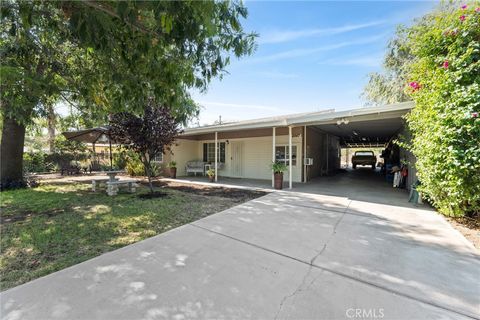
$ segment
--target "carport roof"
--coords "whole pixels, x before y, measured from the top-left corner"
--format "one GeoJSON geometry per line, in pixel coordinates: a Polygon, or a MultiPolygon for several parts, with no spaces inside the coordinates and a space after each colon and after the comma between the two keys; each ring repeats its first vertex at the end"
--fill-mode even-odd
{"type": "Polygon", "coordinates": [[[205,126],[193,128],[186,128],[182,135],[187,136],[205,134],[217,132],[224,132],[275,127],[298,126],[309,126],[317,128],[340,137],[344,145],[350,142],[364,143],[369,142],[373,143],[376,142],[383,143],[400,130],[403,126],[402,116],[411,110],[414,105],[413,101],[374,107],[366,107],[337,112],[333,109],[316,112],[296,114],[243,121],[226,123],[217,125],[205,126]]]}

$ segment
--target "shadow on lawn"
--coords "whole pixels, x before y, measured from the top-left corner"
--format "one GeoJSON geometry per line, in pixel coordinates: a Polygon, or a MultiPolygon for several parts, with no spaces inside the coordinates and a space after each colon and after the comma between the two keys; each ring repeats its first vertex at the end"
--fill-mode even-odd
{"type": "Polygon", "coordinates": [[[109,197],[103,192],[94,193],[88,190],[88,185],[76,184],[62,189],[62,185],[54,185],[36,189],[18,190],[18,194],[6,194],[7,202],[2,205],[1,244],[1,290],[6,289],[86,260],[104,253],[147,238],[215,212],[206,210],[200,199],[171,190],[165,190],[166,197],[144,200],[139,199],[137,195],[149,193],[145,188],[136,194],[120,193],[114,197],[109,197]]]}
{"type": "Polygon", "coordinates": [[[0,283],[1,290],[6,289],[97,256],[104,253],[147,238],[226,209],[241,202],[258,197],[265,194],[246,190],[232,190],[224,188],[213,188],[205,189],[169,186],[164,184],[156,184],[156,190],[166,195],[160,198],[140,199],[139,196],[149,196],[148,188],[141,186],[134,195],[124,191],[113,197],[107,196],[104,190],[92,192],[88,183],[57,182],[44,184],[36,188],[2,192],[2,213],[0,217],[1,245],[1,263],[0,272],[3,276],[0,283]]]}

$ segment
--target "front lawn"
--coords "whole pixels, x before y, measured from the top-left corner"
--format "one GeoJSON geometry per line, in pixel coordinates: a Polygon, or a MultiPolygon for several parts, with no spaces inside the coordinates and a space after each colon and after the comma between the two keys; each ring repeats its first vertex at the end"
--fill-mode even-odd
{"type": "Polygon", "coordinates": [[[103,192],[92,193],[88,184],[74,183],[44,183],[38,188],[1,192],[1,243],[0,270],[1,276],[0,289],[4,290],[124,246],[158,234],[262,195],[260,192],[239,191],[232,196],[224,192],[209,188],[188,186],[163,186],[164,197],[149,199],[140,199],[137,195],[149,192],[143,187],[135,194],[121,193],[111,198],[103,192]]]}

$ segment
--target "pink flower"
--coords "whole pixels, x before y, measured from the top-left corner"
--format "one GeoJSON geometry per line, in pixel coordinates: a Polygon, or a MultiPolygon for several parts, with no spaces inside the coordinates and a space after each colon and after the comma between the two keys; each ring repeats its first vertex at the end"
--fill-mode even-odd
{"type": "Polygon", "coordinates": [[[447,61],[446,59],[443,63],[443,68],[448,69],[449,65],[448,59],[447,61]]]}
{"type": "Polygon", "coordinates": [[[480,7],[477,7],[475,10],[475,12],[480,12],[480,7]]]}
{"type": "Polygon", "coordinates": [[[410,81],[409,86],[415,91],[417,90],[421,87],[419,83],[415,81],[411,82],[410,81]]]}
{"type": "Polygon", "coordinates": [[[464,15],[460,16],[459,20],[460,19],[462,21],[463,21],[467,18],[465,17],[467,16],[464,15]]]}
{"type": "Polygon", "coordinates": [[[464,10],[467,9],[467,5],[462,5],[461,8],[462,9],[464,10]]]}
{"type": "Polygon", "coordinates": [[[479,116],[479,112],[472,112],[471,115],[472,118],[478,118],[479,116]]]}

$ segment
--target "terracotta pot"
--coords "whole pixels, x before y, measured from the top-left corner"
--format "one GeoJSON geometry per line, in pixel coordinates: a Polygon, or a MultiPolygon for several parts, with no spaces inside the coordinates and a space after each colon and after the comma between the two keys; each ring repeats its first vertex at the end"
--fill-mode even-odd
{"type": "Polygon", "coordinates": [[[173,167],[171,168],[170,169],[170,178],[176,179],[176,176],[177,168],[173,167]]]}
{"type": "Polygon", "coordinates": [[[283,173],[274,173],[274,188],[279,190],[283,189],[283,173]]]}
{"type": "Polygon", "coordinates": [[[214,182],[215,178],[215,176],[208,176],[209,182],[214,182]]]}

